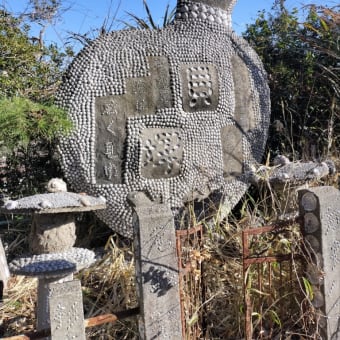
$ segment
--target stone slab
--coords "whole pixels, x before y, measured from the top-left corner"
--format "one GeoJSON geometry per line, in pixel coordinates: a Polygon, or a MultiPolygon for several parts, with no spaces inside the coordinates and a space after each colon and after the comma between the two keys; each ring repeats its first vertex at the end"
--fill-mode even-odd
{"type": "Polygon", "coordinates": [[[53,214],[60,213],[83,212],[104,209],[106,208],[106,200],[102,197],[95,197],[84,194],[81,194],[69,192],[58,192],[54,193],[37,194],[32,196],[28,196],[14,201],[10,201],[0,208],[0,213],[7,214],[21,214],[30,215],[34,213],[37,214],[53,214]]]}
{"type": "Polygon", "coordinates": [[[50,278],[64,276],[88,267],[95,261],[95,255],[93,251],[82,248],[74,248],[61,253],[56,253],[35,255],[28,257],[23,257],[13,260],[9,265],[10,270],[13,274],[44,278],[50,278]]]}
{"type": "MultiPolygon", "coordinates": [[[[322,282],[314,287],[315,298],[312,302],[315,307],[321,308],[325,317],[321,317],[321,321],[325,326],[322,330],[325,339],[336,339],[340,338],[340,269],[340,193],[338,189],[328,186],[323,187],[318,187],[299,191],[299,198],[300,214],[304,222],[303,229],[305,240],[315,262],[315,266],[319,266],[324,274],[322,282]]],[[[314,268],[311,268],[312,273],[314,268]]]]}
{"type": "Polygon", "coordinates": [[[169,205],[151,201],[145,194],[140,192],[129,196],[135,212],[134,222],[135,220],[136,264],[138,290],[141,313],[139,318],[140,338],[147,340],[156,339],[177,340],[182,338],[181,311],[180,304],[178,260],[176,252],[176,241],[175,228],[172,214],[169,205]]]}
{"type": "Polygon", "coordinates": [[[61,283],[53,283],[48,285],[49,298],[50,304],[50,316],[51,340],[86,340],[85,333],[83,307],[81,285],[79,280],[70,281],[61,283]]]}

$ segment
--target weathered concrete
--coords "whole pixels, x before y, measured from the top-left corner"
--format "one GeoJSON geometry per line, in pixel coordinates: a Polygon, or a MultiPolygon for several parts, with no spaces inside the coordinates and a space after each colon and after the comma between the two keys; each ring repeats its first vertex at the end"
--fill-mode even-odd
{"type": "Polygon", "coordinates": [[[314,286],[314,299],[311,301],[315,308],[320,308],[320,327],[322,325],[323,339],[335,340],[340,338],[340,282],[339,278],[340,274],[340,191],[333,187],[326,186],[324,187],[318,187],[299,191],[299,196],[300,214],[304,221],[303,230],[307,249],[314,260],[314,265],[307,267],[307,275],[314,286]],[[316,276],[318,272],[323,272],[325,276],[321,277],[316,276]]]}
{"type": "Polygon", "coordinates": [[[48,289],[50,308],[50,316],[51,338],[53,340],[75,340],[73,339],[82,340],[86,340],[85,334],[83,304],[81,286],[79,279],[61,283],[52,283],[48,284],[48,289]]]}
{"type": "Polygon", "coordinates": [[[140,192],[131,194],[129,198],[135,212],[134,219],[136,263],[138,290],[141,313],[139,317],[140,338],[147,340],[156,339],[177,340],[182,338],[181,312],[180,307],[179,280],[178,261],[176,251],[176,243],[175,228],[172,214],[168,204],[151,201],[145,194],[140,192]]]}
{"type": "Polygon", "coordinates": [[[56,215],[46,214],[34,214],[29,239],[30,249],[33,254],[54,253],[66,251],[72,248],[76,239],[76,227],[74,217],[71,213],[60,213],[56,215]]]}

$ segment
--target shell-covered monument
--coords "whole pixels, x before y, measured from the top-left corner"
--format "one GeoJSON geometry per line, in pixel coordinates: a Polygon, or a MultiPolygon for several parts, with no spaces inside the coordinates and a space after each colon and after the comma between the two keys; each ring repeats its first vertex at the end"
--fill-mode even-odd
{"type": "Polygon", "coordinates": [[[74,125],[74,132],[60,142],[60,149],[65,176],[75,190],[103,196],[107,199],[108,209],[98,213],[99,217],[118,233],[132,238],[132,210],[127,201],[127,195],[133,191],[144,191],[153,199],[160,197],[169,203],[172,208],[180,207],[184,202],[196,198],[203,198],[214,192],[220,193],[228,206],[233,208],[248,187],[248,175],[254,164],[261,161],[267,136],[270,112],[270,100],[265,71],[258,57],[248,43],[234,33],[231,27],[231,12],[236,0],[178,0],[175,22],[163,29],[157,30],[138,29],[118,31],[102,36],[83,49],[70,66],[59,92],[59,105],[67,110],[74,125]]]}

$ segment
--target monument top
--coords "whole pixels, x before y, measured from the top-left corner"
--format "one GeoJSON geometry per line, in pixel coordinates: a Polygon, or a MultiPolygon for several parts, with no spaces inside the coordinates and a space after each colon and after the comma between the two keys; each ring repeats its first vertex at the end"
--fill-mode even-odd
{"type": "Polygon", "coordinates": [[[234,6],[237,0],[179,0],[177,4],[176,17],[175,15],[176,20],[186,20],[205,21],[212,22],[224,25],[226,27],[231,27],[231,14],[234,6]]]}
{"type": "Polygon", "coordinates": [[[231,11],[234,5],[236,4],[237,0],[181,0],[177,3],[191,3],[202,4],[207,5],[211,7],[219,8],[225,11],[231,11]]]}

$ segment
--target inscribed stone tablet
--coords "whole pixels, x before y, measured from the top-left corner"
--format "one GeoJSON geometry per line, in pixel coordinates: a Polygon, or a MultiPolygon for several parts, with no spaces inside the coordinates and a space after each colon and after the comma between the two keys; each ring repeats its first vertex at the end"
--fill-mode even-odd
{"type": "Polygon", "coordinates": [[[85,333],[82,296],[80,281],[78,280],[49,284],[50,313],[51,335],[53,339],[61,339],[70,340],[72,339],[85,340],[85,333]]]}

